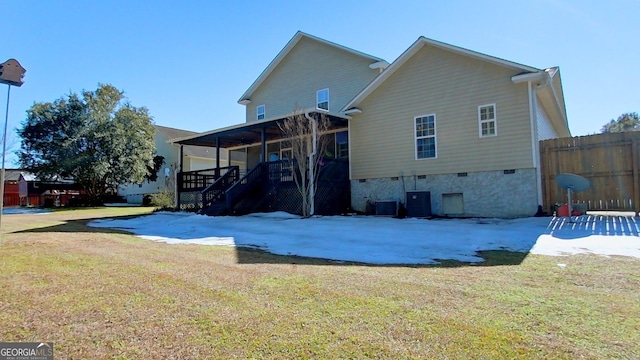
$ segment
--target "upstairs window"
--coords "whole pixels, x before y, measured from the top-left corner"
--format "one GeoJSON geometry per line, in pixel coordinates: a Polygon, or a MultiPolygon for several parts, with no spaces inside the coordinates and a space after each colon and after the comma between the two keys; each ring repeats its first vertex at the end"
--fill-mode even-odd
{"type": "Polygon", "coordinates": [[[436,117],[434,113],[429,115],[420,116],[414,118],[414,129],[416,148],[416,159],[421,159],[436,158],[436,117]]]}
{"type": "Polygon", "coordinates": [[[497,135],[496,110],[495,104],[489,104],[485,105],[478,106],[479,130],[479,137],[489,137],[497,135]]]}
{"type": "Polygon", "coordinates": [[[256,116],[257,120],[261,120],[265,119],[265,105],[260,105],[256,107],[256,116]]]}
{"type": "Polygon", "coordinates": [[[329,90],[328,88],[326,89],[318,90],[317,93],[317,103],[316,108],[320,110],[323,110],[328,111],[329,109],[329,90]]]}

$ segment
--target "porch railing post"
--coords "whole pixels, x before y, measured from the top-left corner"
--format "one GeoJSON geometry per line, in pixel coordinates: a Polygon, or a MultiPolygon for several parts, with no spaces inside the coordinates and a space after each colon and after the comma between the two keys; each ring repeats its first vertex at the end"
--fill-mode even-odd
{"type": "MultiPolygon", "coordinates": [[[[221,176],[220,171],[220,145],[219,136],[217,136],[216,139],[216,176],[219,177],[221,176]]],[[[228,162],[227,167],[231,165],[228,160],[228,162]]]]}
{"type": "Polygon", "coordinates": [[[184,152],[183,147],[184,147],[181,143],[180,147],[180,151],[179,158],[180,156],[179,162],[179,166],[180,172],[183,172],[183,156],[184,152]]]}
{"type": "Polygon", "coordinates": [[[264,125],[261,129],[261,150],[260,163],[265,162],[266,152],[266,138],[265,129],[264,125]]]}

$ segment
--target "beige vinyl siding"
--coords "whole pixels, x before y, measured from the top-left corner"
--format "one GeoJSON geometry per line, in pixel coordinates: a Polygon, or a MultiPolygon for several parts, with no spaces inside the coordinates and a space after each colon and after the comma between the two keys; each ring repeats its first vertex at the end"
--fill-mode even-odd
{"type": "Polygon", "coordinates": [[[539,99],[536,96],[536,111],[535,111],[538,141],[547,139],[558,138],[558,134],[553,127],[547,114],[545,110],[540,103],[539,99]]]}
{"type": "Polygon", "coordinates": [[[511,79],[518,71],[429,46],[425,46],[383,83],[358,106],[364,113],[354,116],[350,123],[352,179],[391,177],[414,174],[424,175],[526,168],[532,168],[531,129],[527,84],[512,84],[511,79]],[[415,160],[414,117],[427,114],[436,114],[437,158],[415,160]],[[497,137],[479,138],[478,105],[496,104],[497,137]]]}
{"type": "Polygon", "coordinates": [[[329,111],[336,113],[379,73],[380,71],[368,68],[372,60],[308,38],[304,38],[299,42],[252,95],[250,104],[246,106],[246,122],[256,121],[256,106],[264,103],[265,107],[266,118],[284,117],[292,112],[296,107],[305,109],[316,107],[316,91],[329,88],[329,111]]]}

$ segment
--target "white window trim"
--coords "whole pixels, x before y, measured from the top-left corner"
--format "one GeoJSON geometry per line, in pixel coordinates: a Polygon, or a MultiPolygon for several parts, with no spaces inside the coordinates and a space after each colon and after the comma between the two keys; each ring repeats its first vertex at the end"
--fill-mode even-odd
{"type": "Polygon", "coordinates": [[[494,137],[498,135],[497,126],[497,108],[495,103],[491,103],[489,104],[479,105],[477,110],[478,116],[478,123],[479,137],[482,138],[494,137]],[[489,107],[492,106],[493,108],[494,118],[492,119],[486,120],[482,120],[481,117],[481,108],[488,107],[489,107]],[[490,123],[488,122],[493,122],[494,124],[494,134],[484,135],[483,136],[482,129],[482,124],[486,123],[490,123]]]}
{"type": "Polygon", "coordinates": [[[322,111],[329,111],[330,97],[330,95],[329,88],[325,88],[323,89],[317,90],[316,95],[316,109],[322,111]],[[323,92],[326,91],[327,95],[327,109],[324,109],[319,107],[320,101],[319,96],[321,92],[323,92]]]}
{"type": "Polygon", "coordinates": [[[256,106],[256,120],[263,120],[266,118],[266,106],[264,104],[256,106]],[[259,117],[261,113],[263,116],[263,118],[261,119],[259,117]],[[260,112],[260,108],[262,108],[262,112],[260,112]]]}
{"type": "Polygon", "coordinates": [[[437,118],[435,113],[430,113],[432,114],[427,114],[423,115],[415,116],[413,120],[412,129],[414,137],[414,150],[415,160],[426,160],[437,159],[438,155],[437,144],[437,118]],[[433,115],[434,121],[434,135],[424,136],[418,137],[416,133],[416,120],[419,118],[428,117],[433,115]],[[435,157],[418,158],[418,150],[417,139],[429,138],[434,137],[435,153],[435,157]]]}

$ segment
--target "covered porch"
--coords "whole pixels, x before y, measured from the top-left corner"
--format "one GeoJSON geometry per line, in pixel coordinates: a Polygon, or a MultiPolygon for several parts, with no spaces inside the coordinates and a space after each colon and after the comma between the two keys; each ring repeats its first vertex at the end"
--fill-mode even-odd
{"type": "MultiPolygon", "coordinates": [[[[180,210],[198,211],[214,215],[226,213],[230,214],[281,210],[295,213],[299,202],[295,200],[295,185],[291,171],[292,154],[290,145],[280,129],[280,125],[285,121],[287,117],[283,117],[241,124],[171,141],[180,145],[180,165],[176,181],[176,189],[178,196],[178,206],[180,210]],[[228,149],[230,162],[229,166],[221,167],[218,159],[215,168],[193,171],[184,171],[182,161],[182,151],[184,144],[216,148],[216,159],[220,158],[220,149],[228,149]],[[283,201],[288,202],[289,206],[282,206],[283,201]],[[228,199],[228,195],[234,195],[235,199],[228,199]]],[[[306,113],[317,119],[324,115],[330,122],[329,130],[321,136],[329,136],[329,145],[327,151],[321,155],[331,170],[321,171],[318,187],[318,196],[326,192],[326,199],[319,202],[320,206],[330,212],[331,204],[338,197],[337,208],[348,207],[350,200],[348,180],[349,166],[348,130],[347,116],[327,113],[315,110],[306,113]]]]}

